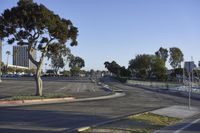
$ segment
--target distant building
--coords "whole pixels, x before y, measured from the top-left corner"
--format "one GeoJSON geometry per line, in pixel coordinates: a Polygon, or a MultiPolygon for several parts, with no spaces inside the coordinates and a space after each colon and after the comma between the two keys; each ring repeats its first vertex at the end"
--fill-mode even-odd
{"type": "MultiPolygon", "coordinates": [[[[28,47],[26,46],[13,46],[13,65],[17,66],[28,67],[30,69],[34,69],[36,68],[34,64],[29,60],[28,53],[28,47]]],[[[35,50],[31,53],[33,57],[35,60],[36,58],[36,52],[35,50]]]]}

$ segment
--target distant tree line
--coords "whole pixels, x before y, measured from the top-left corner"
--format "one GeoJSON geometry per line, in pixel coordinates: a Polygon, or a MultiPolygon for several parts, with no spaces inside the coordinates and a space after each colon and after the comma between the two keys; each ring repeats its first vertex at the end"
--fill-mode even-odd
{"type": "Polygon", "coordinates": [[[110,72],[113,74],[114,74],[118,77],[129,77],[131,73],[129,72],[131,71],[127,70],[124,66],[121,66],[114,61],[110,62],[106,61],[104,64],[105,66],[108,70],[110,72]]]}
{"type": "Polygon", "coordinates": [[[151,80],[164,81],[169,79],[169,77],[176,77],[177,74],[182,74],[183,69],[181,67],[181,62],[183,62],[184,58],[183,59],[184,56],[182,52],[179,48],[175,47],[169,48],[169,50],[165,48],[161,47],[160,47],[158,51],[157,51],[153,54],[139,54],[129,61],[128,68],[122,67],[114,61],[110,62],[106,61],[104,64],[108,71],[118,77],[132,77],[136,79],[147,80],[151,80]],[[170,74],[170,76],[167,72],[167,70],[166,63],[168,59],[169,57],[169,62],[173,69],[173,70],[170,74]]]}

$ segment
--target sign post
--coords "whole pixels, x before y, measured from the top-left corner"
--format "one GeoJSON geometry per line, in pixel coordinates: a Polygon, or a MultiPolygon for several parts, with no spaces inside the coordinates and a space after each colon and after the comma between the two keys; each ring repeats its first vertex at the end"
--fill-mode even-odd
{"type": "Polygon", "coordinates": [[[195,67],[194,61],[188,61],[190,62],[185,62],[184,66],[184,70],[185,68],[189,75],[189,80],[188,95],[188,109],[192,108],[191,107],[191,93],[193,85],[193,70],[195,67]]]}

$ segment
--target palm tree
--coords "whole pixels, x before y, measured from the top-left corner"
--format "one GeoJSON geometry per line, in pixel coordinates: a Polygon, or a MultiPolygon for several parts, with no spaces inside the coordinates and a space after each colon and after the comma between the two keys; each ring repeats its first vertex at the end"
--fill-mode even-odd
{"type": "Polygon", "coordinates": [[[9,55],[10,57],[11,53],[10,51],[6,51],[7,57],[7,67],[8,67],[9,55]]]}

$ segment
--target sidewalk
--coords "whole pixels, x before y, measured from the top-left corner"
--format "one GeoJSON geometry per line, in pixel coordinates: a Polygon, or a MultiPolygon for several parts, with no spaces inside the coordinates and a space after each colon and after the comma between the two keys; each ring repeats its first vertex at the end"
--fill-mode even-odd
{"type": "MultiPolygon", "coordinates": [[[[171,126],[166,127],[162,129],[156,131],[153,133],[179,133],[184,132],[185,129],[188,128],[194,124],[200,121],[199,117],[200,113],[200,108],[192,107],[189,110],[187,106],[172,106],[170,107],[161,109],[153,111],[150,112],[160,115],[172,117],[180,118],[184,119],[181,122],[171,126]]],[[[197,128],[197,132],[193,129],[194,131],[192,132],[196,133],[199,132],[200,130],[198,129],[197,128]]]]}
{"type": "Polygon", "coordinates": [[[191,107],[190,109],[186,106],[178,106],[174,105],[176,106],[172,106],[165,108],[160,109],[153,111],[150,112],[152,113],[164,116],[173,117],[179,118],[183,119],[188,118],[192,116],[196,115],[200,113],[200,109],[199,108],[191,107]]]}

